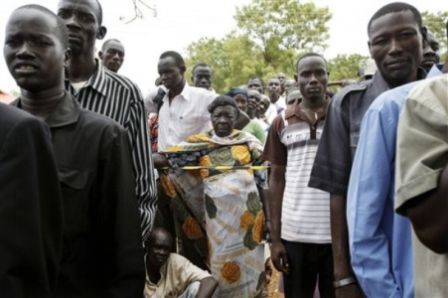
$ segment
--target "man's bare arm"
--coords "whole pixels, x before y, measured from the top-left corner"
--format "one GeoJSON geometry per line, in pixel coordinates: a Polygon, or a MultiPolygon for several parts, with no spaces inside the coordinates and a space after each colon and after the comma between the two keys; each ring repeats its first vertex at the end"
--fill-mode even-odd
{"type": "Polygon", "coordinates": [[[218,285],[218,283],[212,276],[204,278],[200,281],[200,285],[197,296],[199,298],[211,298],[216,289],[218,285]]]}
{"type": "MultiPolygon", "coordinates": [[[[331,228],[334,272],[334,278],[336,282],[354,276],[350,263],[348,240],[348,232],[346,216],[346,197],[342,195],[330,194],[330,206],[331,228]]],[[[336,297],[341,298],[363,297],[362,292],[357,283],[354,283],[341,287],[335,289],[336,297]]]]}

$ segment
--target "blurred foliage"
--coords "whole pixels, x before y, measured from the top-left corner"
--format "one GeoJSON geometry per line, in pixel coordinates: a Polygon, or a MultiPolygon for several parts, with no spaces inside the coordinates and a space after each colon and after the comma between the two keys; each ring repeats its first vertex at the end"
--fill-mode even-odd
{"type": "Polygon", "coordinates": [[[231,33],[222,39],[204,38],[191,44],[187,50],[187,63],[189,70],[187,77],[191,79],[191,70],[196,62],[205,62],[213,68],[213,79],[212,86],[218,92],[225,92],[232,87],[247,83],[250,76],[257,75],[267,79],[280,72],[285,72],[291,79],[295,71],[295,62],[298,56],[308,51],[322,51],[327,47],[326,43],[329,37],[327,24],[331,17],[328,8],[320,8],[311,3],[300,4],[297,0],[253,0],[250,4],[238,9],[235,16],[239,31],[231,33]]]}
{"type": "MultiPolygon", "coordinates": [[[[212,86],[219,93],[225,92],[232,88],[247,83],[250,76],[255,75],[262,77],[265,81],[280,72],[286,73],[288,77],[292,78],[295,72],[295,62],[299,56],[309,51],[322,52],[326,49],[329,36],[328,22],[331,18],[331,13],[327,7],[318,7],[313,3],[300,3],[296,0],[253,0],[251,3],[238,9],[234,17],[237,23],[238,31],[232,32],[222,39],[208,38],[202,38],[188,46],[186,60],[188,67],[187,76],[190,80],[192,67],[199,62],[205,62],[213,68],[213,79],[212,86]]],[[[360,62],[368,57],[357,54],[341,54],[328,61],[331,81],[338,81],[357,80],[360,62]]],[[[448,44],[445,27],[448,16],[448,11],[440,11],[433,13],[426,11],[422,13],[424,23],[441,44],[442,61],[445,61],[448,44]]]]}
{"type": "Polygon", "coordinates": [[[359,79],[359,70],[361,62],[369,58],[358,54],[353,54],[347,55],[345,54],[341,54],[328,61],[328,68],[330,73],[329,77],[330,81],[336,81],[350,79],[356,80],[359,79]]]}

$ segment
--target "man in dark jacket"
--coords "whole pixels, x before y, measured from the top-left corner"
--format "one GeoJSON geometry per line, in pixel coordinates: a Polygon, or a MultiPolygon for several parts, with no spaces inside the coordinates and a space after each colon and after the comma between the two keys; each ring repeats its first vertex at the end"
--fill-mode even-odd
{"type": "Polygon", "coordinates": [[[59,265],[62,240],[62,206],[56,167],[51,146],[49,131],[45,124],[36,118],[15,108],[0,103],[0,256],[0,292],[2,297],[50,297],[55,287],[59,265]]]}
{"type": "Polygon", "coordinates": [[[64,69],[69,57],[65,27],[55,14],[43,7],[35,5],[26,5],[14,11],[7,24],[4,51],[5,60],[12,75],[21,89],[20,98],[13,104],[45,120],[51,131],[54,152],[57,165],[64,207],[63,244],[61,267],[55,297],[141,297],[145,277],[142,243],[130,150],[127,135],[123,128],[110,119],[92,112],[81,109],[77,101],[65,91],[64,80],[64,69]]]}

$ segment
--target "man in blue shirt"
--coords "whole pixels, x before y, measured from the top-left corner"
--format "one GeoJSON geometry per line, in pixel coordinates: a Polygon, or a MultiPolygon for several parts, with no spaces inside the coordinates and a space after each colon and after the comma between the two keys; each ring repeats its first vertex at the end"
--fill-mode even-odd
{"type": "MultiPolygon", "coordinates": [[[[356,152],[350,177],[347,206],[347,220],[349,232],[349,244],[352,267],[365,294],[369,297],[414,297],[414,285],[412,259],[411,228],[409,219],[394,213],[394,172],[396,135],[400,111],[409,93],[420,81],[416,81],[388,91],[380,95],[372,104],[367,111],[362,122],[358,147],[356,152]]],[[[435,65],[431,71],[434,76],[441,73],[435,65]]]]}

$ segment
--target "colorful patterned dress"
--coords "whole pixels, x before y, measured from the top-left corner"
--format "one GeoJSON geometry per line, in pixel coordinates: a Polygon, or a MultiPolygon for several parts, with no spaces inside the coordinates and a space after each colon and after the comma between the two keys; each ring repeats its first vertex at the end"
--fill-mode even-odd
{"type": "MultiPolygon", "coordinates": [[[[184,206],[183,210],[177,210],[184,215],[177,217],[183,222],[181,226],[184,233],[199,241],[208,239],[208,264],[213,275],[219,282],[219,286],[213,297],[254,297],[261,284],[260,276],[264,269],[264,248],[262,244],[264,216],[257,186],[265,187],[266,181],[266,171],[254,171],[250,166],[258,164],[262,149],[262,145],[257,139],[246,133],[234,130],[230,136],[222,138],[215,136],[213,131],[188,137],[187,142],[169,148],[165,153],[173,167],[196,166],[202,167],[197,171],[182,171],[190,176],[194,176],[202,181],[203,197],[202,204],[198,200],[193,207],[187,198],[182,199],[184,206]]],[[[172,194],[174,199],[179,199],[179,189],[181,175],[169,175],[164,180],[164,187],[172,194]]]]}

